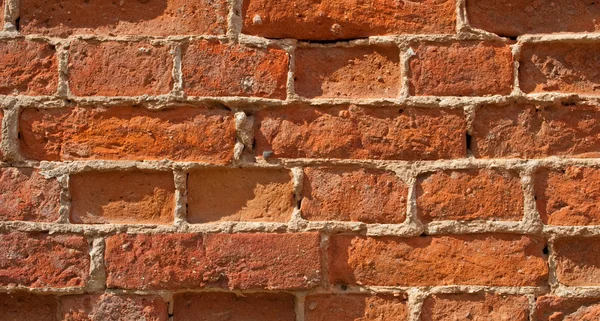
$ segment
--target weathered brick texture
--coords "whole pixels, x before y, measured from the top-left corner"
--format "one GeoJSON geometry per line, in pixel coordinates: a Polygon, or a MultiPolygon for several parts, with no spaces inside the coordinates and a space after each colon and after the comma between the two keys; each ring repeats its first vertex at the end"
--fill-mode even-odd
{"type": "Polygon", "coordinates": [[[300,158],[383,159],[398,159],[403,160],[460,158],[465,156],[466,148],[464,133],[466,124],[462,110],[448,109],[434,109],[377,107],[345,106],[314,108],[307,106],[267,109],[257,112],[256,117],[258,124],[255,133],[257,155],[261,155],[266,151],[273,151],[273,157],[286,158],[300,158]]]}
{"type": "Polygon", "coordinates": [[[512,51],[508,45],[492,44],[481,42],[466,42],[464,43],[436,44],[424,43],[414,49],[415,55],[410,58],[410,90],[412,94],[419,96],[425,95],[438,96],[468,96],[505,95],[511,93],[513,81],[512,51]]]}
{"type": "Polygon", "coordinates": [[[366,46],[349,48],[339,47],[315,47],[297,48],[295,55],[295,93],[300,96],[310,98],[396,98],[400,93],[401,84],[400,77],[401,73],[399,49],[394,46],[366,46]]]}
{"type": "Polygon", "coordinates": [[[591,0],[0,0],[0,321],[464,321],[600,321],[600,101],[600,1],[591,0]]]}
{"type": "Polygon", "coordinates": [[[56,93],[58,84],[58,63],[56,55],[56,48],[50,44],[40,41],[30,41],[22,39],[9,39],[0,41],[0,61],[4,67],[0,69],[0,94],[5,95],[28,95],[32,96],[47,95],[51,95],[56,93]]]}
{"type": "Polygon", "coordinates": [[[543,253],[544,241],[526,236],[493,234],[489,235],[426,237],[413,238],[334,236],[329,247],[329,280],[335,284],[355,284],[381,286],[423,286],[459,284],[464,285],[525,286],[538,286],[547,281],[548,271],[543,253]]]}
{"type": "Polygon", "coordinates": [[[135,106],[116,106],[107,108],[99,107],[90,108],[84,107],[49,109],[24,109],[19,118],[21,150],[25,157],[37,160],[66,160],[89,159],[142,160],[171,159],[181,161],[199,161],[221,163],[229,162],[233,156],[233,146],[235,142],[235,127],[232,114],[224,110],[195,107],[182,107],[153,111],[135,106]]]}

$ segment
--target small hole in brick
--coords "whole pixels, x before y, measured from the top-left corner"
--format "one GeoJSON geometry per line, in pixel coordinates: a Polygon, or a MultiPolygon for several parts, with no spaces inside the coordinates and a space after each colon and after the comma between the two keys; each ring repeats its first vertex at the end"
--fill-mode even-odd
{"type": "Polygon", "coordinates": [[[346,291],[348,287],[346,286],[348,285],[343,284],[339,287],[344,291],[346,291]]]}
{"type": "Polygon", "coordinates": [[[517,40],[517,36],[508,36],[507,38],[513,41],[516,41],[517,40]]]}
{"type": "Polygon", "coordinates": [[[21,134],[22,133],[18,132],[18,139],[21,139],[21,134]]]}
{"type": "Polygon", "coordinates": [[[399,109],[398,111],[400,114],[404,112],[404,109],[399,109]]]}
{"type": "Polygon", "coordinates": [[[534,200],[537,200],[537,196],[534,196],[534,200]]]}
{"type": "Polygon", "coordinates": [[[15,21],[15,27],[17,31],[20,31],[20,17],[18,17],[15,21]]]}
{"type": "Polygon", "coordinates": [[[423,233],[418,236],[423,238],[428,236],[427,235],[426,233],[425,233],[423,233]]]}
{"type": "Polygon", "coordinates": [[[468,132],[465,134],[466,140],[466,147],[467,151],[471,151],[472,141],[472,137],[468,132]]]}
{"type": "Polygon", "coordinates": [[[302,200],[304,199],[301,198],[297,203],[297,208],[300,209],[301,208],[302,200]]]}
{"type": "Polygon", "coordinates": [[[543,254],[548,255],[549,253],[548,245],[547,247],[546,245],[543,249],[543,254]]]}

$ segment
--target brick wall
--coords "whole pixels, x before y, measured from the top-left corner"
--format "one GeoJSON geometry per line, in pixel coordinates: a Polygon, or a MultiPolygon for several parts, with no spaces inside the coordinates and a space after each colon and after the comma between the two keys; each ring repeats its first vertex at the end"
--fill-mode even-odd
{"type": "Polygon", "coordinates": [[[65,320],[348,321],[447,321],[458,320],[571,321],[600,319],[600,5],[599,1],[453,0],[395,1],[317,0],[0,0],[4,30],[0,34],[0,159],[0,320],[65,320]]]}

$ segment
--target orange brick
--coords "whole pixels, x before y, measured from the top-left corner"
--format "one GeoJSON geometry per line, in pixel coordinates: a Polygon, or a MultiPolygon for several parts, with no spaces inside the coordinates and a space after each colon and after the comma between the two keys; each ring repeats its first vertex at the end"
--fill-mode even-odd
{"type": "Polygon", "coordinates": [[[21,32],[28,34],[40,34],[54,36],[66,36],[74,34],[125,35],[148,35],[159,36],[201,34],[222,35],[226,33],[229,7],[228,2],[224,0],[172,0],[150,1],[97,1],[77,2],[69,0],[56,0],[52,1],[36,0],[21,1],[20,12],[20,18],[21,32]]]}
{"type": "Polygon", "coordinates": [[[52,95],[56,93],[58,84],[58,65],[55,46],[39,41],[32,41],[21,39],[0,41],[0,63],[4,66],[0,70],[0,94],[5,95],[30,95],[34,96],[43,95],[52,95]]]}
{"type": "Polygon", "coordinates": [[[8,321],[31,321],[56,321],[56,317],[58,309],[57,302],[54,296],[46,295],[42,295],[23,292],[16,292],[12,293],[4,293],[0,294],[0,311],[2,311],[1,319],[8,321]]]}
{"type": "Polygon", "coordinates": [[[0,168],[0,221],[21,221],[44,222],[52,222],[57,220],[59,216],[60,198],[60,188],[58,183],[55,178],[46,179],[36,170],[29,168],[0,168]]]}
{"type": "Polygon", "coordinates": [[[480,169],[478,170],[451,170],[432,173],[419,178],[417,188],[417,201],[418,213],[421,219],[426,222],[449,220],[458,220],[462,221],[481,220],[518,221],[523,218],[523,195],[520,178],[517,173],[504,170],[480,169]]]}
{"type": "Polygon", "coordinates": [[[69,86],[72,93],[78,96],[124,96],[157,95],[169,93],[173,86],[172,72],[173,66],[173,58],[167,45],[152,44],[148,42],[118,42],[114,41],[100,42],[77,40],[71,43],[69,53],[69,86]]]}
{"type": "Polygon", "coordinates": [[[216,320],[239,321],[255,320],[268,321],[295,321],[294,299],[293,295],[286,293],[258,293],[239,295],[233,293],[229,293],[211,292],[213,293],[179,293],[174,295],[174,320],[181,321],[216,320]]]}
{"type": "Polygon", "coordinates": [[[420,96],[426,95],[449,96],[470,96],[507,95],[512,91],[513,79],[513,60],[511,50],[508,45],[479,42],[465,42],[461,43],[441,44],[422,44],[415,49],[415,55],[410,58],[410,94],[420,96]]]}
{"type": "Polygon", "coordinates": [[[512,37],[525,34],[540,33],[573,32],[591,32],[600,30],[598,3],[575,0],[563,0],[557,2],[510,0],[467,0],[466,7],[470,26],[498,34],[504,37],[512,37]]]}
{"type": "Polygon", "coordinates": [[[408,321],[408,310],[406,304],[406,297],[402,295],[397,296],[385,294],[372,295],[364,294],[324,294],[320,295],[311,295],[306,298],[305,305],[305,321],[347,320],[375,321],[378,320],[401,321],[408,321]]]}
{"type": "Polygon", "coordinates": [[[344,284],[376,286],[425,286],[458,285],[507,286],[540,286],[546,283],[548,278],[548,267],[543,251],[545,244],[542,240],[522,235],[482,234],[478,235],[418,237],[409,239],[398,237],[369,237],[342,235],[336,235],[331,238],[329,246],[329,281],[334,284],[344,284]]]}
{"type": "Polygon", "coordinates": [[[288,55],[283,49],[275,48],[260,48],[231,43],[221,43],[217,41],[201,40],[190,43],[182,54],[183,87],[186,94],[193,96],[249,96],[279,99],[285,99],[288,70],[288,55]]]}
{"type": "Polygon", "coordinates": [[[600,111],[598,107],[583,105],[573,106],[551,105],[512,104],[507,106],[487,105],[481,107],[475,112],[471,148],[475,157],[480,158],[539,158],[553,156],[598,157],[600,142],[600,111]]]}
{"type": "Polygon", "coordinates": [[[600,209],[597,205],[600,198],[600,170],[596,168],[568,167],[560,170],[546,169],[541,169],[536,173],[535,182],[535,194],[537,207],[543,222],[547,224],[556,225],[600,225],[600,209]]]}
{"type": "Polygon", "coordinates": [[[318,233],[263,234],[256,234],[178,234],[136,235],[118,234],[107,238],[105,256],[107,276],[107,286],[111,288],[138,289],[190,289],[206,287],[223,287],[231,289],[309,289],[319,284],[321,276],[319,237],[318,233]]]}
{"type": "Polygon", "coordinates": [[[232,113],[224,110],[198,107],[180,107],[157,110],[148,110],[143,108],[130,106],[116,106],[107,108],[91,108],[25,109],[21,114],[19,122],[21,152],[28,158],[38,160],[67,160],[90,159],[133,160],[151,160],[168,159],[182,161],[201,161],[219,163],[228,163],[233,157],[233,148],[235,144],[235,127],[232,113]]]}
{"type": "Polygon", "coordinates": [[[72,295],[60,297],[62,320],[71,321],[112,320],[134,320],[157,321],[168,321],[167,303],[161,298],[157,296],[134,295],[92,294],[90,295],[72,295]]]}
{"type": "Polygon", "coordinates": [[[286,0],[278,1],[256,0],[243,0],[243,22],[242,33],[256,35],[271,38],[288,38],[312,40],[351,39],[380,35],[401,34],[426,34],[430,33],[443,34],[455,33],[456,9],[454,1],[446,0],[428,0],[417,2],[399,2],[391,0],[378,0],[366,4],[351,0],[327,0],[323,1],[311,0],[286,0]]]}
{"type": "Polygon", "coordinates": [[[291,172],[289,170],[271,169],[259,169],[244,168],[240,169],[213,169],[191,172],[188,177],[188,223],[204,223],[222,221],[254,221],[285,222],[290,221],[294,206],[294,191],[291,172]]]}
{"type": "Polygon", "coordinates": [[[499,321],[511,320],[514,321],[529,321],[529,303],[527,297],[522,296],[483,293],[479,294],[435,294],[425,299],[422,309],[421,318],[422,321],[440,321],[463,320],[476,320],[499,321]]]}
{"type": "Polygon", "coordinates": [[[600,301],[596,298],[567,298],[551,296],[548,295],[537,298],[536,305],[536,321],[588,321],[597,320],[600,316],[600,301]]]}
{"type": "Polygon", "coordinates": [[[527,93],[554,92],[589,94],[600,94],[600,75],[597,71],[600,67],[600,61],[597,54],[600,50],[600,45],[596,43],[567,43],[557,42],[555,43],[547,43],[527,44],[523,46],[521,55],[519,71],[520,86],[523,91],[527,93]]]}
{"type": "Polygon", "coordinates": [[[367,223],[402,223],[406,216],[406,208],[408,188],[405,183],[392,172],[365,169],[331,168],[320,167],[304,169],[303,196],[301,205],[302,215],[305,219],[313,221],[359,221],[367,223]]]}
{"type": "Polygon", "coordinates": [[[33,288],[51,288],[82,287],[87,283],[90,266],[89,246],[85,237],[77,235],[67,235],[40,233],[13,232],[6,234],[0,234],[0,246],[3,250],[0,253],[0,286],[21,286],[33,288]]]}
{"type": "Polygon", "coordinates": [[[463,110],[422,108],[341,106],[325,107],[313,107],[302,105],[259,110],[256,114],[255,149],[257,157],[266,151],[272,151],[275,158],[296,158],[301,157],[316,158],[365,159],[432,160],[437,159],[460,158],[466,156],[466,141],[465,137],[466,127],[463,110]]]}
{"type": "Polygon", "coordinates": [[[173,172],[146,172],[137,171],[133,172],[86,172],[70,176],[70,186],[72,199],[71,214],[71,223],[87,223],[97,224],[101,223],[124,224],[168,224],[173,223],[175,201],[173,172]]]}
{"type": "Polygon", "coordinates": [[[568,237],[566,238],[560,238],[555,241],[553,249],[556,256],[555,260],[556,264],[556,276],[560,284],[568,286],[596,286],[600,285],[600,256],[590,254],[600,252],[600,238],[596,237],[568,237]]]}
{"type": "Polygon", "coordinates": [[[365,47],[308,47],[296,49],[295,66],[295,93],[301,96],[311,98],[394,98],[399,95],[401,86],[399,54],[399,49],[394,46],[369,46],[365,47]]]}

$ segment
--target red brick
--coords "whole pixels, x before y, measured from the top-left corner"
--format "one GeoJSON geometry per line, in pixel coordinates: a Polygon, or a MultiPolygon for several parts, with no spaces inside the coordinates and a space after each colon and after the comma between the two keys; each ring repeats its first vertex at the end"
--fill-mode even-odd
{"type": "Polygon", "coordinates": [[[0,70],[0,94],[5,95],[52,95],[57,91],[58,77],[58,65],[55,47],[47,43],[39,41],[32,41],[21,39],[0,41],[0,63],[4,66],[0,70]]]}
{"type": "Polygon", "coordinates": [[[57,309],[58,311],[57,301],[53,296],[47,295],[39,295],[22,292],[16,292],[14,293],[4,293],[0,294],[0,312],[1,310],[0,320],[5,321],[56,321],[57,309]]]}
{"type": "Polygon", "coordinates": [[[369,36],[399,34],[426,34],[430,33],[443,34],[455,33],[456,10],[454,1],[446,0],[428,0],[417,2],[400,2],[389,0],[378,0],[367,4],[351,0],[336,1],[332,0],[319,1],[313,0],[285,1],[245,0],[243,4],[243,23],[242,32],[269,38],[289,38],[313,40],[323,40],[365,38],[369,36]]]}
{"type": "Polygon", "coordinates": [[[529,303],[527,297],[522,296],[483,293],[479,294],[435,294],[429,297],[424,301],[420,321],[438,321],[471,320],[504,321],[506,320],[517,321],[529,321],[529,303]]]}
{"type": "Polygon", "coordinates": [[[61,308],[61,320],[70,321],[123,320],[168,321],[167,303],[161,298],[157,296],[131,295],[95,294],[93,295],[84,295],[64,296],[60,298],[61,308]]]}
{"type": "Polygon", "coordinates": [[[222,221],[253,221],[286,222],[290,220],[294,207],[294,189],[290,170],[276,169],[243,168],[239,169],[222,168],[190,172],[188,179],[188,223],[204,223],[222,221]]]}
{"type": "Polygon", "coordinates": [[[57,220],[59,215],[60,199],[60,188],[58,182],[53,178],[46,179],[36,170],[29,168],[0,168],[0,221],[22,221],[45,222],[52,222],[57,220]]]}
{"type": "Polygon", "coordinates": [[[296,49],[295,64],[295,93],[301,96],[311,98],[394,98],[399,95],[401,86],[400,59],[399,49],[395,46],[363,46],[350,48],[342,47],[303,47],[296,49]]]}
{"type": "Polygon", "coordinates": [[[408,321],[408,312],[405,296],[401,295],[396,296],[388,294],[379,294],[375,295],[361,294],[325,294],[321,295],[311,295],[306,298],[305,309],[305,321],[351,320],[372,321],[380,320],[393,321],[408,321]]]}
{"type": "Polygon", "coordinates": [[[428,160],[466,157],[465,118],[462,110],[452,109],[372,107],[349,106],[315,107],[301,105],[279,108],[263,109],[256,113],[257,129],[255,133],[255,153],[260,156],[265,151],[273,151],[273,157],[282,158],[296,158],[300,157],[317,158],[428,160]]]}
{"type": "Polygon", "coordinates": [[[568,167],[564,169],[541,169],[536,173],[535,182],[535,193],[537,208],[544,223],[554,225],[600,225],[600,208],[598,208],[598,200],[600,200],[600,170],[596,168],[568,167]]]}
{"type": "Polygon", "coordinates": [[[0,268],[0,286],[22,286],[34,288],[53,288],[76,287],[84,286],[87,282],[90,263],[88,242],[83,236],[67,235],[49,235],[45,233],[32,233],[15,232],[7,234],[0,234],[0,268]]]}
{"type": "Polygon", "coordinates": [[[600,252],[600,238],[594,237],[583,237],[581,238],[571,237],[557,239],[554,243],[554,249],[556,265],[556,275],[560,284],[570,286],[596,286],[600,285],[600,256],[592,254],[600,252]]]}
{"type": "Polygon", "coordinates": [[[506,95],[512,91],[513,81],[513,60],[510,47],[505,44],[497,44],[481,42],[465,42],[461,43],[439,44],[422,44],[415,49],[415,54],[409,59],[410,71],[410,91],[411,95],[469,96],[506,95]]]}
{"type": "Polygon", "coordinates": [[[471,170],[450,170],[431,173],[419,178],[417,188],[417,205],[420,218],[427,222],[435,221],[454,220],[466,221],[479,220],[518,221],[523,218],[523,194],[519,175],[513,171],[490,169],[476,169],[471,170]]]}
{"type": "MultiPolygon", "coordinates": [[[[594,43],[548,43],[526,44],[522,49],[519,71],[520,88],[527,93],[552,92],[591,94],[600,94],[600,75],[597,71],[600,67],[600,59],[597,54],[600,50],[600,44],[594,43]]],[[[598,17],[600,20],[600,11],[598,11],[598,17]]],[[[600,5],[596,5],[600,9],[600,5]]]]}
{"type": "Polygon", "coordinates": [[[174,309],[173,316],[175,321],[242,321],[253,320],[276,321],[295,321],[294,298],[291,294],[285,293],[256,293],[240,295],[234,293],[212,292],[207,293],[179,293],[174,295],[174,309]]]}
{"type": "Polygon", "coordinates": [[[408,188],[406,184],[392,172],[367,169],[333,168],[318,167],[304,169],[303,196],[301,205],[302,215],[305,219],[315,221],[359,221],[367,223],[402,223],[405,219],[408,188]]]}
{"type": "Polygon", "coordinates": [[[153,44],[149,42],[122,42],[110,41],[102,42],[78,40],[71,43],[69,53],[69,86],[72,93],[79,96],[128,96],[168,94],[173,86],[172,72],[173,66],[173,58],[170,53],[170,48],[166,45],[153,44]]]}
{"type": "Polygon", "coordinates": [[[55,36],[67,36],[73,34],[130,35],[149,35],[158,36],[200,34],[209,34],[222,35],[226,33],[229,7],[226,0],[203,0],[199,1],[187,0],[137,1],[89,1],[77,2],[69,0],[56,0],[52,1],[36,0],[21,1],[20,14],[21,32],[27,34],[41,34],[55,36]]]}
{"type": "Polygon", "coordinates": [[[71,210],[71,222],[75,223],[100,224],[104,223],[121,224],[168,224],[173,223],[174,217],[175,195],[174,177],[172,172],[146,172],[136,171],[132,172],[85,172],[70,176],[70,188],[72,201],[71,210]]]}
{"type": "Polygon", "coordinates": [[[329,281],[335,284],[356,284],[372,286],[432,286],[455,285],[510,286],[541,286],[547,282],[548,269],[543,250],[545,245],[543,241],[529,236],[492,234],[478,235],[419,237],[409,239],[397,237],[356,237],[344,235],[336,235],[331,238],[329,246],[329,281]]]}
{"type": "Polygon", "coordinates": [[[598,320],[600,316],[600,300],[596,298],[566,298],[551,296],[542,296],[537,299],[536,304],[536,321],[589,321],[598,320]]]}
{"type": "Polygon", "coordinates": [[[283,49],[270,47],[266,48],[253,47],[232,43],[222,43],[218,41],[202,40],[193,42],[183,51],[182,58],[183,87],[186,95],[199,96],[251,96],[267,98],[285,99],[288,70],[288,55],[283,49]]]}
{"type": "Polygon", "coordinates": [[[600,111],[598,107],[581,105],[577,106],[565,106],[555,105],[545,106],[526,104],[515,104],[506,106],[486,105],[476,110],[473,126],[472,142],[471,146],[474,156],[480,158],[538,158],[551,156],[598,157],[600,153],[600,111]]]}
{"type": "Polygon", "coordinates": [[[22,152],[27,158],[41,160],[109,159],[116,160],[149,160],[168,159],[180,161],[200,161],[220,163],[229,162],[233,157],[233,148],[235,144],[235,127],[232,114],[228,111],[198,107],[184,107],[155,110],[148,110],[140,107],[126,106],[117,106],[106,108],[91,108],[27,109],[23,110],[19,122],[21,138],[20,143],[22,152]]]}
{"type": "Polygon", "coordinates": [[[597,21],[600,17],[600,6],[595,1],[563,0],[557,2],[510,0],[466,0],[466,6],[469,23],[474,27],[495,33],[501,36],[510,37],[534,33],[577,32],[591,32],[600,30],[600,25],[597,21]]]}
{"type": "Polygon", "coordinates": [[[320,282],[320,264],[319,235],[315,233],[298,233],[294,234],[211,234],[205,236],[194,234],[132,235],[118,234],[107,239],[105,256],[108,288],[141,289],[176,289],[220,286],[232,289],[303,289],[312,288],[320,282]]]}
{"type": "MultiPolygon", "coordinates": [[[[3,124],[4,112],[1,108],[0,111],[0,146],[2,143],[2,132],[3,124]]],[[[2,151],[0,148],[0,161],[4,159],[4,156],[2,151]]]]}

